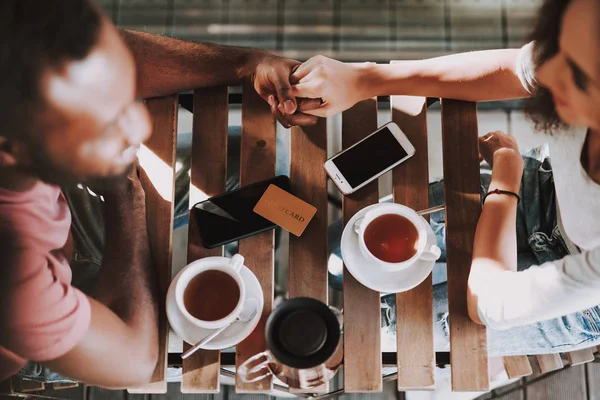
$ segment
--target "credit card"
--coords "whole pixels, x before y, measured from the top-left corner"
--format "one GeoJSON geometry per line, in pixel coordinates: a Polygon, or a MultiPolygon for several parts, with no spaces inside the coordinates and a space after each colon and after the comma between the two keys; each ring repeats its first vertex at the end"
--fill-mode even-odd
{"type": "Polygon", "coordinates": [[[284,190],[272,184],[267,189],[253,210],[256,213],[286,230],[299,237],[304,231],[307,226],[316,213],[317,209],[313,206],[284,190]]]}

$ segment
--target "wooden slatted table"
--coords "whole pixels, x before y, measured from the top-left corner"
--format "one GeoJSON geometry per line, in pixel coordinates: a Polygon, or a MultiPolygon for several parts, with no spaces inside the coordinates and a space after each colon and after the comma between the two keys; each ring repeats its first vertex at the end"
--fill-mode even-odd
{"type": "MultiPolygon", "coordinates": [[[[477,139],[477,116],[475,103],[442,99],[443,153],[447,234],[447,255],[451,342],[452,386],[455,391],[487,390],[489,386],[486,330],[469,319],[466,305],[467,279],[470,269],[474,233],[481,209],[477,139]]],[[[318,212],[301,238],[290,235],[289,252],[289,297],[308,296],[327,303],[327,239],[328,217],[327,177],[322,166],[327,157],[327,123],[321,119],[315,127],[291,129],[291,182],[296,195],[317,207],[318,212]]],[[[383,386],[380,334],[380,294],[363,286],[346,271],[344,275],[344,388],[346,392],[379,392],[383,386]]],[[[173,174],[177,119],[177,100],[175,96],[147,102],[154,121],[155,133],[146,146],[165,166],[167,172],[144,184],[147,192],[150,238],[163,300],[171,278],[171,252],[173,209],[173,174]],[[158,191],[159,184],[168,188],[158,191]]],[[[190,206],[208,197],[225,192],[227,172],[228,88],[197,89],[194,93],[194,112],[190,196],[190,206]]],[[[398,390],[431,390],[435,388],[435,358],[433,334],[433,301],[431,276],[409,292],[396,294],[398,390]]],[[[424,98],[395,96],[391,98],[392,118],[405,132],[416,149],[416,156],[393,171],[393,200],[418,210],[428,208],[428,156],[426,102],[424,98]]],[[[276,124],[263,100],[247,85],[242,96],[241,186],[275,176],[276,124]]],[[[238,250],[246,259],[246,264],[258,278],[264,292],[264,308],[261,321],[253,333],[237,346],[235,361],[238,366],[250,357],[266,349],[264,334],[265,322],[273,308],[274,282],[274,234],[272,230],[240,241],[238,250]]],[[[182,393],[218,393],[221,368],[221,352],[201,350],[183,362],[182,393]]],[[[342,114],[342,147],[347,148],[377,129],[377,100],[373,98],[360,102],[342,114]]],[[[161,358],[150,384],[130,391],[138,393],[166,393],[166,319],[163,306],[160,329],[161,358]]],[[[378,186],[376,181],[343,200],[343,219],[346,223],[359,210],[379,201],[378,186]]],[[[190,217],[188,255],[188,262],[209,256],[223,255],[223,248],[209,250],[202,247],[193,221],[190,217]]],[[[505,357],[504,361],[510,376],[524,376],[532,372],[527,357],[505,357]]],[[[266,393],[274,388],[273,378],[250,384],[235,380],[238,393],[266,393]]],[[[536,356],[543,372],[563,365],[557,355],[536,356]]],[[[591,360],[592,351],[580,351],[568,355],[573,364],[591,360]]],[[[329,391],[328,385],[324,385],[311,393],[329,391]]]]}
{"type": "MultiPolygon", "coordinates": [[[[302,237],[290,237],[289,288],[290,297],[309,296],[327,302],[327,178],[322,166],[327,157],[326,123],[322,119],[314,128],[293,128],[291,147],[291,179],[295,194],[318,207],[318,212],[302,237]]],[[[344,387],[347,392],[376,392],[382,390],[382,365],[380,335],[380,294],[363,286],[346,272],[344,278],[344,387]]],[[[202,199],[197,195],[212,196],[225,191],[228,111],[226,87],[195,90],[191,180],[191,205],[202,199]]],[[[398,386],[400,390],[435,389],[431,277],[414,289],[397,295],[398,371],[398,386]]],[[[393,118],[405,131],[417,150],[416,156],[393,173],[394,201],[418,209],[428,208],[428,175],[426,105],[425,98],[393,97],[392,102],[393,118]]],[[[275,122],[266,104],[247,86],[243,93],[242,116],[241,183],[245,185],[273,177],[275,172],[275,122]]],[[[455,390],[483,390],[487,384],[487,359],[485,353],[485,329],[473,325],[466,316],[466,305],[453,301],[451,319],[464,325],[453,338],[453,357],[462,370],[455,381],[455,390]],[[467,343],[479,343],[474,353],[467,343]]],[[[265,306],[261,322],[253,334],[237,346],[236,364],[265,349],[264,324],[272,309],[274,272],[274,232],[268,232],[240,241],[239,250],[261,283],[265,297],[265,306]]],[[[450,199],[451,209],[462,210],[465,200],[460,191],[472,190],[465,195],[475,213],[471,219],[459,223],[459,230],[448,237],[450,252],[465,244],[459,259],[450,258],[448,267],[463,271],[454,279],[454,296],[464,296],[474,229],[478,214],[478,181],[476,151],[461,151],[447,157],[450,169],[464,157],[468,158],[467,164],[474,168],[469,186],[460,186],[464,181],[449,181],[458,200],[450,199]],[[454,234],[459,241],[451,241],[454,234]]],[[[182,393],[213,393],[219,391],[220,354],[216,351],[199,351],[183,363],[182,393]]],[[[377,129],[377,100],[369,99],[357,104],[342,114],[342,146],[347,148],[377,129]]],[[[173,98],[149,102],[155,121],[155,131],[152,148],[171,148],[174,144],[176,117],[172,111],[176,104],[173,98]]],[[[458,109],[449,113],[445,102],[444,123],[444,141],[467,129],[476,149],[476,120],[450,119],[455,113],[473,112],[474,104],[448,103],[458,109]]],[[[354,194],[343,199],[343,217],[346,222],[359,210],[380,200],[376,181],[354,194]]],[[[206,250],[201,245],[193,222],[190,218],[188,256],[189,262],[203,257],[222,254],[222,249],[206,250]]],[[[236,380],[236,391],[244,393],[269,392],[273,387],[272,379],[267,378],[251,385],[236,380]]],[[[162,389],[163,366],[161,362],[152,384],[136,391],[156,392],[162,389]]],[[[163,244],[171,246],[164,222],[158,229],[163,232],[163,244]]],[[[170,273],[170,264],[166,263],[162,274],[170,273]]],[[[163,202],[163,213],[173,213],[163,202]]],[[[172,165],[172,158],[162,157],[167,164],[172,165]]],[[[320,392],[328,390],[325,386],[314,391],[320,392]]]]}

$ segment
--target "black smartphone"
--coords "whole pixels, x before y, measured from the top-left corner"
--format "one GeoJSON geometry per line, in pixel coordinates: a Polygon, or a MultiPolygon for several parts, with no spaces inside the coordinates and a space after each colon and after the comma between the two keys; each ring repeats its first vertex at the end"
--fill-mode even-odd
{"type": "Polygon", "coordinates": [[[275,224],[253,212],[254,208],[269,186],[273,184],[286,191],[291,193],[291,180],[286,176],[282,175],[274,178],[243,187],[211,198],[196,204],[193,208],[193,216],[198,228],[203,246],[207,248],[215,248],[246,237],[275,228],[275,224]]]}

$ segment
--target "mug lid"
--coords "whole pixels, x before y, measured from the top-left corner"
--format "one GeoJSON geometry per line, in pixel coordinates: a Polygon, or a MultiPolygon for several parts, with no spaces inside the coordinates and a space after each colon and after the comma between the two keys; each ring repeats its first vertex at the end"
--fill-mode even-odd
{"type": "Polygon", "coordinates": [[[267,346],[276,359],[287,366],[300,369],[311,368],[323,363],[328,360],[337,348],[340,338],[340,325],[335,315],[328,306],[315,299],[309,298],[296,298],[286,301],[276,308],[267,321],[266,332],[267,346]]]}

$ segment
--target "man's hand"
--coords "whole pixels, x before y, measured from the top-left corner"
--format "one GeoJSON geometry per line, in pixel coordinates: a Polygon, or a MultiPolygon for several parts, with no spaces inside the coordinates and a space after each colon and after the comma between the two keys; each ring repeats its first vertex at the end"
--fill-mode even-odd
{"type": "Polygon", "coordinates": [[[130,166],[128,172],[122,176],[111,178],[95,180],[86,184],[94,193],[103,197],[105,201],[112,203],[116,202],[129,204],[133,201],[145,201],[145,194],[140,179],[140,174],[145,173],[141,167],[137,164],[130,166]]]}
{"type": "Polygon", "coordinates": [[[292,77],[292,82],[299,82],[293,86],[292,94],[302,98],[321,99],[320,107],[313,110],[306,109],[305,113],[321,117],[328,117],[348,109],[358,102],[371,96],[366,93],[361,76],[361,71],[369,64],[365,63],[345,63],[322,56],[315,56],[297,68],[292,77]]]}
{"type": "Polygon", "coordinates": [[[317,117],[303,113],[306,110],[312,110],[319,107],[322,102],[318,99],[309,100],[307,99],[302,100],[298,103],[292,93],[291,78],[293,71],[301,64],[297,61],[278,57],[265,53],[258,63],[254,72],[251,77],[252,82],[254,87],[257,92],[269,105],[273,114],[284,127],[288,128],[294,125],[308,126],[316,124],[317,117]]]}
{"type": "Polygon", "coordinates": [[[131,166],[129,171],[126,176],[122,177],[107,189],[107,195],[115,197],[117,196],[128,195],[140,196],[145,197],[144,191],[140,179],[140,175],[146,172],[141,168],[137,162],[131,166]]]}

